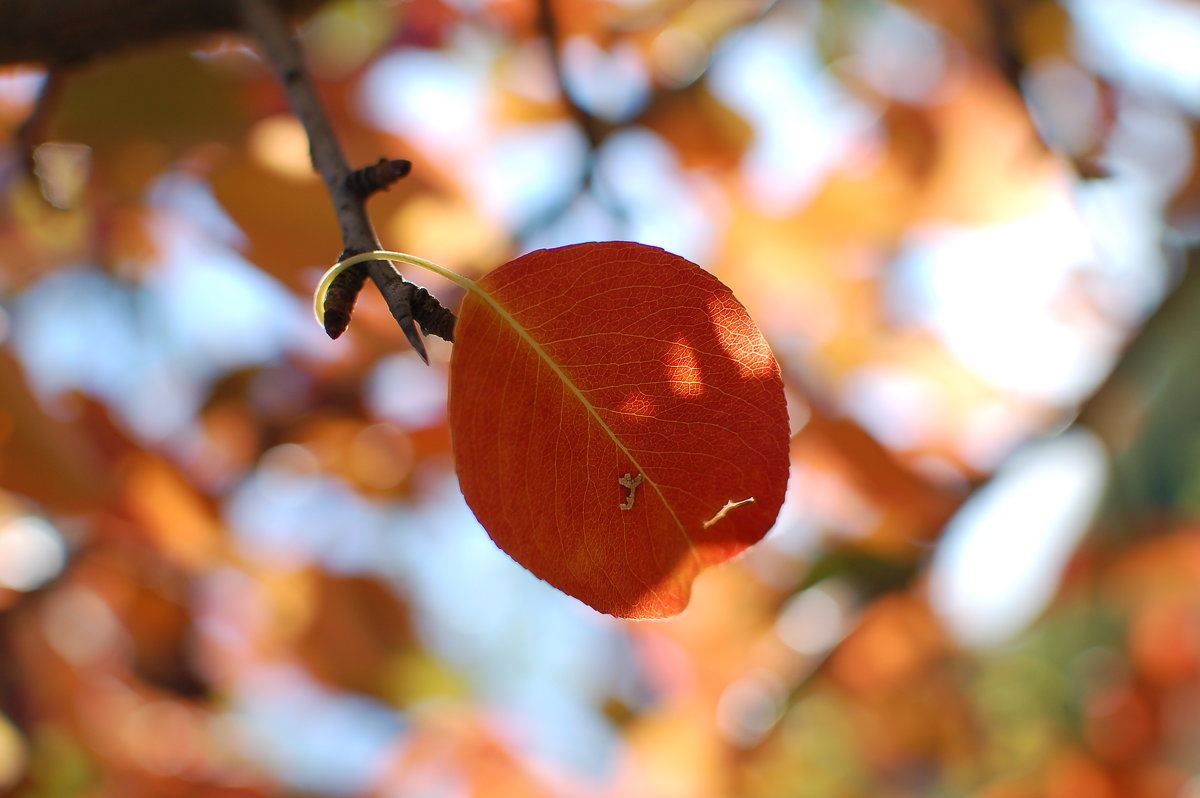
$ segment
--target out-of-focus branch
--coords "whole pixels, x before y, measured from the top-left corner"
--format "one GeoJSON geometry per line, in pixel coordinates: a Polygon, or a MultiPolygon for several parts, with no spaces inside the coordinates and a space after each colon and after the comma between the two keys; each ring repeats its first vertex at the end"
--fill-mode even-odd
{"type": "MultiPolygon", "coordinates": [[[[308,134],[313,165],[326,184],[340,227],[344,248],[341,258],[382,248],[365,209],[365,193],[360,179],[355,178],[305,66],[301,49],[287,18],[273,0],[239,0],[246,29],[256,36],[266,58],[278,73],[293,109],[308,134]]],[[[335,282],[326,299],[325,331],[334,339],[341,334],[348,323],[354,298],[368,274],[380,291],[409,342],[422,358],[428,360],[424,345],[416,327],[418,323],[426,333],[453,340],[454,315],[423,289],[405,280],[385,261],[373,261],[345,271],[335,282]]]]}
{"type": "Polygon", "coordinates": [[[560,201],[525,223],[517,233],[517,238],[523,238],[538,229],[548,226],[560,218],[580,195],[589,192],[617,219],[626,220],[629,215],[602,192],[596,191],[596,153],[605,140],[615,129],[613,125],[600,119],[579,103],[571,90],[563,57],[560,29],[552,0],[537,0],[537,26],[546,44],[553,73],[565,111],[587,142],[587,150],[576,188],[562,196],[560,201]]]}
{"type": "MultiPolygon", "coordinates": [[[[238,30],[238,0],[3,0],[0,4],[0,63],[41,62],[51,66],[81,62],[100,55],[144,45],[172,37],[238,30]]],[[[279,0],[279,7],[286,15],[306,12],[318,6],[322,0],[279,0]]]]}
{"type": "MultiPolygon", "coordinates": [[[[615,219],[627,222],[631,214],[601,185],[597,187],[596,154],[601,146],[612,134],[641,125],[650,114],[687,90],[691,84],[700,79],[712,64],[711,57],[688,85],[656,85],[640,106],[629,118],[614,122],[598,117],[582,104],[571,90],[567,67],[563,57],[561,32],[553,0],[537,0],[537,27],[547,46],[551,65],[565,111],[587,141],[588,147],[577,188],[561,197],[559,201],[522,225],[515,237],[522,238],[555,222],[563,216],[579,196],[590,192],[595,200],[602,204],[615,219]]],[[[645,27],[665,24],[665,20],[689,5],[688,0],[678,3],[655,3],[652,8],[630,14],[624,22],[608,29],[609,33],[627,34],[645,27]]],[[[758,6],[747,9],[744,17],[730,19],[728,30],[763,19],[777,4],[777,0],[761,0],[758,6]]]]}
{"type": "MultiPolygon", "coordinates": [[[[991,32],[990,57],[999,74],[1023,102],[1031,116],[1035,109],[1030,105],[1033,100],[1022,83],[1028,66],[1019,45],[1021,18],[1031,13],[1034,5],[1030,0],[994,0],[983,5],[991,32]]],[[[1103,128],[1088,152],[1065,152],[1042,125],[1034,125],[1041,143],[1046,150],[1064,157],[1080,180],[1092,180],[1110,177],[1110,171],[1102,161],[1102,146],[1113,125],[1111,118],[1103,122],[1103,128]]],[[[1095,76],[1106,105],[1111,103],[1111,87],[1100,76],[1095,76]]]]}
{"type": "Polygon", "coordinates": [[[562,56],[558,24],[553,5],[553,0],[537,0],[537,20],[538,26],[548,46],[552,65],[562,98],[568,112],[588,141],[589,149],[593,151],[600,145],[608,132],[602,122],[578,103],[570,92],[562,56]]]}
{"type": "Polygon", "coordinates": [[[992,57],[997,69],[1005,80],[1019,96],[1024,93],[1021,84],[1026,65],[1017,47],[1018,14],[1026,12],[1024,0],[998,0],[984,6],[991,27],[992,39],[992,57]]]}

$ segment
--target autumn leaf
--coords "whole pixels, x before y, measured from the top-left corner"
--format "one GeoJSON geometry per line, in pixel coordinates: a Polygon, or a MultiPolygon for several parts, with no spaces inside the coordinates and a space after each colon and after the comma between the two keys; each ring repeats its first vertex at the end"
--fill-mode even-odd
{"type": "Polygon", "coordinates": [[[775,521],[788,478],[788,422],[779,368],[761,333],[728,288],[695,264],[659,249],[627,242],[605,242],[536,251],[503,265],[475,284],[462,303],[451,367],[450,421],[457,472],[468,504],[497,545],[540,578],[602,612],[629,618],[661,618],[679,613],[688,602],[692,582],[701,568],[730,559],[760,539],[775,521]]]}

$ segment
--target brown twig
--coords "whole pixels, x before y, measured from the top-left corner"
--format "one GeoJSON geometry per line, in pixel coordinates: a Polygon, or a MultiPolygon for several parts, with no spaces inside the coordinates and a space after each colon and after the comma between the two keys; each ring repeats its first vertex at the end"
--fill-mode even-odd
{"type": "MultiPolygon", "coordinates": [[[[382,248],[365,209],[365,197],[349,179],[352,173],[332,126],[305,67],[301,48],[293,34],[287,18],[273,0],[239,0],[245,28],[257,37],[267,60],[279,74],[293,111],[305,127],[310,143],[310,154],[314,167],[324,180],[338,219],[344,246],[343,257],[382,248]]],[[[417,324],[427,333],[453,340],[454,315],[423,290],[403,279],[387,261],[371,261],[359,269],[348,269],[334,283],[326,300],[326,332],[333,338],[338,337],[348,323],[354,298],[368,274],[380,291],[409,342],[421,357],[428,360],[417,324]]]]}

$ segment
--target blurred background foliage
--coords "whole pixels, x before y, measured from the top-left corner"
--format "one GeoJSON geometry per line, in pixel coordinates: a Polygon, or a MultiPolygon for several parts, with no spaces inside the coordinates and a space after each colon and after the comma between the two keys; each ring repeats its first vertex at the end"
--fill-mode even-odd
{"type": "MultiPolygon", "coordinates": [[[[1200,204],[1200,4],[1184,0],[574,0],[335,0],[304,21],[301,32],[323,95],[354,163],[409,157],[413,175],[370,203],[383,243],[475,276],[530,248],[618,237],[662,246],[704,264],[735,290],[771,340],[785,373],[795,436],[789,499],[770,537],[739,561],[704,574],[686,613],[670,622],[631,624],[600,616],[534,579],[493,547],[456,492],[443,393],[450,345],[430,339],[431,367],[408,351],[381,300],[365,292],[348,335],[331,343],[311,320],[308,293],[341,249],[331,208],[271,72],[238,37],[179,41],[99,61],[63,75],[35,149],[17,135],[47,77],[33,64],[0,71],[0,646],[0,790],[28,796],[467,796],[1189,798],[1200,796],[1200,286],[1191,263],[1200,204]]],[[[453,308],[457,289],[428,275],[410,275],[453,308]]]]}

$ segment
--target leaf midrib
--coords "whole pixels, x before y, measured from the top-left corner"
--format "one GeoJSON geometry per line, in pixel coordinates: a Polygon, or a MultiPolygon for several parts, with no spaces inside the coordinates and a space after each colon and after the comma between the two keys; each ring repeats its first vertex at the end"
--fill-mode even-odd
{"type": "Polygon", "coordinates": [[[477,296],[517,333],[577,399],[609,438],[628,459],[643,477],[644,483],[649,484],[675,522],[693,555],[699,559],[694,543],[657,482],[649,476],[637,459],[599,414],[596,408],[557,363],[504,306],[475,281],[418,256],[393,251],[378,250],[357,254],[337,263],[323,275],[314,294],[314,312],[319,324],[324,324],[324,301],[328,291],[336,277],[347,268],[358,263],[380,259],[411,264],[438,274],[477,296]]]}
{"type": "Polygon", "coordinates": [[[694,544],[673,508],[667,500],[660,485],[651,477],[626,445],[601,416],[595,406],[570,377],[517,319],[487,291],[473,280],[468,289],[486,303],[502,321],[509,325],[518,335],[560,380],[588,412],[597,424],[627,458],[643,477],[645,483],[652,488],[675,522],[694,555],[696,555],[694,544]]]}

